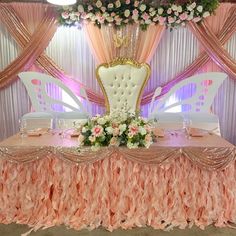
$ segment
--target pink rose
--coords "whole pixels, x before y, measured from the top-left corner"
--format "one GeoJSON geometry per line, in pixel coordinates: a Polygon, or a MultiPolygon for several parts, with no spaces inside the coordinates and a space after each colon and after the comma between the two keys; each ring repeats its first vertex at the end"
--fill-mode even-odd
{"type": "Polygon", "coordinates": [[[101,11],[104,12],[106,11],[106,7],[101,7],[101,11]]]}
{"type": "Polygon", "coordinates": [[[94,136],[89,136],[90,143],[91,142],[95,142],[96,141],[96,137],[94,136]]]}
{"type": "Polygon", "coordinates": [[[166,18],[161,16],[159,18],[159,22],[162,26],[166,20],[166,18]]]}
{"type": "Polygon", "coordinates": [[[63,12],[61,15],[63,19],[68,19],[69,17],[69,13],[67,12],[63,12]]]}
{"type": "Polygon", "coordinates": [[[113,136],[118,136],[120,132],[119,128],[114,128],[113,131],[113,136]]]}
{"type": "Polygon", "coordinates": [[[98,19],[99,23],[103,24],[105,20],[106,19],[102,16],[101,15],[98,19]]]}
{"type": "Polygon", "coordinates": [[[185,20],[188,18],[188,14],[185,12],[180,15],[179,16],[180,20],[184,21],[185,20]]]}
{"type": "Polygon", "coordinates": [[[127,5],[130,4],[130,0],[126,0],[125,2],[127,5]]]}
{"type": "Polygon", "coordinates": [[[175,22],[175,19],[172,17],[168,17],[168,23],[172,24],[173,23],[175,22]]]}
{"type": "Polygon", "coordinates": [[[167,11],[167,14],[171,14],[172,13],[172,9],[170,7],[167,11]]]}
{"type": "Polygon", "coordinates": [[[134,3],[134,7],[138,7],[139,3],[139,1],[135,1],[134,3]]]}
{"type": "Polygon", "coordinates": [[[150,17],[148,13],[147,15],[146,11],[142,16],[142,17],[145,21],[149,19],[150,17]]]}
{"type": "Polygon", "coordinates": [[[119,143],[117,138],[116,137],[112,137],[110,141],[110,145],[113,146],[119,146],[119,143]]]}
{"type": "Polygon", "coordinates": [[[89,12],[90,11],[94,8],[90,5],[88,7],[89,12]]]}
{"type": "Polygon", "coordinates": [[[112,12],[111,15],[113,17],[117,14],[114,12],[112,12]]]}
{"type": "Polygon", "coordinates": [[[137,9],[134,9],[132,13],[133,13],[134,16],[137,16],[139,12],[138,11],[137,9]]]}
{"type": "Polygon", "coordinates": [[[87,17],[87,15],[84,11],[81,15],[81,16],[82,19],[86,19],[87,17]]]}
{"type": "Polygon", "coordinates": [[[99,125],[96,125],[92,130],[92,132],[93,136],[98,137],[102,135],[103,133],[103,127],[99,125]]]}
{"type": "Polygon", "coordinates": [[[129,132],[132,136],[138,134],[139,130],[139,127],[136,125],[130,125],[129,128],[129,132]]]}

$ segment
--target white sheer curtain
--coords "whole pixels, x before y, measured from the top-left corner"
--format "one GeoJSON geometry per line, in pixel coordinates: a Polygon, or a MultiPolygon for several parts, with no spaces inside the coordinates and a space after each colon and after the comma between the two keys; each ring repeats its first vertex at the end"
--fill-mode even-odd
{"type": "MultiPolygon", "coordinates": [[[[73,27],[69,28],[59,27],[54,37],[46,50],[47,55],[51,57],[66,73],[74,78],[79,80],[97,92],[101,92],[95,78],[95,74],[96,62],[90,51],[86,41],[86,36],[83,30],[79,30],[73,27]]],[[[172,79],[177,74],[180,72],[195,59],[198,54],[199,46],[197,40],[187,28],[180,28],[171,32],[166,31],[154,56],[151,62],[152,74],[145,91],[148,92],[172,79]]],[[[26,92],[22,84],[18,81],[9,87],[0,91],[0,102],[1,110],[0,119],[1,123],[0,130],[0,140],[16,132],[18,128],[18,120],[21,115],[29,111],[30,105],[26,92]]],[[[234,104],[236,101],[236,82],[232,80],[228,79],[221,88],[213,104],[213,111],[219,115],[222,128],[222,133],[225,138],[236,144],[236,122],[234,117],[236,117],[236,108],[234,104]]],[[[18,47],[4,28],[0,24],[0,69],[2,69],[14,59],[18,53],[18,47]]],[[[236,60],[236,34],[228,43],[226,48],[236,60]]],[[[103,108],[94,105],[93,114],[104,112],[103,108]]],[[[143,106],[145,112],[148,106],[143,106]]],[[[172,99],[179,99],[178,96],[172,99]]]]}
{"type": "MultiPolygon", "coordinates": [[[[231,80],[233,79],[228,78],[223,84],[219,90],[219,91],[214,101],[213,107],[213,111],[217,114],[219,115],[221,127],[222,127],[222,134],[226,139],[230,141],[234,144],[236,145],[236,80],[231,80]]],[[[226,45],[226,47],[225,47],[232,57],[232,58],[236,60],[236,32],[226,45]]]]}
{"type": "MultiPolygon", "coordinates": [[[[0,91],[0,140],[1,140],[17,132],[19,128],[19,120],[22,115],[26,113],[30,110],[30,102],[25,88],[23,84],[18,80],[11,85],[1,90],[0,91]]],[[[3,25],[0,22],[0,70],[2,70],[9,64],[17,57],[19,52],[19,48],[13,39],[9,34],[3,25]]]]}

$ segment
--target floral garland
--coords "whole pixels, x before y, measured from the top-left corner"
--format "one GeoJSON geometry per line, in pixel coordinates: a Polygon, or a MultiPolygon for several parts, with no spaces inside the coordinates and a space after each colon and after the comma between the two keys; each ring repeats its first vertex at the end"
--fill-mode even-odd
{"type": "Polygon", "coordinates": [[[59,24],[69,26],[81,24],[84,21],[92,23],[99,27],[103,24],[113,25],[116,27],[120,27],[129,24],[138,23],[143,31],[150,25],[160,24],[172,29],[180,25],[184,26],[188,21],[199,22],[212,14],[219,4],[218,0],[210,0],[188,1],[181,4],[175,4],[173,0],[165,1],[165,3],[159,4],[164,1],[156,1],[118,0],[114,1],[88,0],[86,1],[79,1],[76,5],[70,6],[65,6],[59,9],[60,14],[59,19],[59,24]]]}
{"type": "Polygon", "coordinates": [[[92,150],[96,151],[103,146],[126,146],[131,149],[131,148],[144,147],[148,148],[153,142],[154,135],[151,128],[151,124],[143,118],[138,116],[134,114],[130,114],[126,112],[120,112],[114,113],[113,111],[112,115],[108,115],[102,116],[98,115],[94,117],[90,120],[84,124],[78,126],[78,130],[80,134],[78,140],[79,147],[84,146],[91,146],[92,150]]]}

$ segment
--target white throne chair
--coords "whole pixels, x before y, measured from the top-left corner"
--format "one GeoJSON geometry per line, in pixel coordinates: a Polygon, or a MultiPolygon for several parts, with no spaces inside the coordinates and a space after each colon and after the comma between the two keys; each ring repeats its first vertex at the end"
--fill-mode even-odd
{"type": "Polygon", "coordinates": [[[194,128],[198,128],[207,130],[212,132],[220,136],[220,128],[218,116],[212,113],[211,112],[211,106],[213,102],[215,96],[219,88],[223,82],[227,78],[227,74],[218,72],[211,72],[195,75],[184,80],[183,80],[174,86],[161,98],[159,100],[157,104],[155,104],[155,99],[159,96],[161,92],[161,87],[157,88],[152,99],[149,112],[149,119],[157,119],[160,126],[170,126],[179,129],[185,118],[191,120],[191,126],[194,128]],[[179,91],[183,94],[183,90],[189,86],[194,87],[194,92],[190,95],[183,99],[179,101],[174,102],[166,107],[166,102],[174,95],[179,91]],[[177,108],[177,107],[182,109],[185,108],[185,111],[176,113],[170,112],[172,108],[177,108]]]}
{"type": "Polygon", "coordinates": [[[144,63],[141,64],[133,60],[123,58],[119,58],[112,62],[99,65],[96,70],[96,76],[99,84],[103,92],[105,99],[105,103],[107,112],[110,113],[119,111],[124,110],[128,112],[133,113],[139,110],[140,106],[140,101],[143,90],[149,78],[150,74],[150,67],[148,64],[144,63]]]}
{"type": "MultiPolygon", "coordinates": [[[[72,127],[73,122],[86,122],[90,115],[87,111],[83,106],[83,105],[76,95],[66,86],[59,80],[49,75],[36,72],[23,72],[18,75],[25,86],[31,101],[34,112],[26,113],[28,114],[23,115],[22,119],[33,120],[45,120],[50,118],[59,119],[64,119],[67,127],[72,127]],[[53,98],[47,92],[47,86],[51,84],[56,86],[67,94],[75,105],[67,103],[67,102],[53,98]],[[60,105],[61,107],[69,109],[71,111],[63,112],[59,112],[54,109],[55,105],[60,105]]],[[[81,87],[81,93],[85,98],[89,104],[87,96],[85,91],[81,87]]]]}

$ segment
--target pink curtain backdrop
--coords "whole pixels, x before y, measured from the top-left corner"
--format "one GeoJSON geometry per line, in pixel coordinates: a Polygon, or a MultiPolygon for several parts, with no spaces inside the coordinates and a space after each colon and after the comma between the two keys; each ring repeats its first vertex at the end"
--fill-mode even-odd
{"type": "MultiPolygon", "coordinates": [[[[0,73],[0,88],[12,82],[17,78],[16,75],[21,71],[30,69],[34,63],[40,66],[44,71],[66,83],[78,96],[81,86],[86,89],[88,96],[91,101],[100,105],[104,104],[103,96],[94,92],[81,83],[69,77],[47,56],[43,52],[56,31],[56,23],[51,9],[45,4],[42,6],[46,7],[46,12],[37,10],[37,4],[31,6],[36,6],[34,9],[37,20],[37,28],[34,23],[29,23],[27,17],[24,17],[23,4],[21,9],[17,7],[20,5],[8,4],[1,4],[0,13],[0,18],[9,31],[19,44],[23,50],[19,57],[0,73]],[[37,43],[40,39],[40,44],[37,43]],[[20,18],[16,15],[19,14],[20,18]]],[[[203,23],[199,26],[193,24],[189,24],[194,33],[205,46],[203,47],[206,51],[202,52],[196,60],[180,74],[171,81],[163,85],[162,96],[175,84],[199,71],[211,58],[221,64],[222,68],[232,75],[233,79],[235,72],[235,62],[231,59],[226,51],[222,47],[232,35],[235,31],[236,11],[236,6],[228,4],[221,4],[215,16],[210,17],[208,21],[212,18],[214,18],[213,24],[218,26],[212,27],[213,31],[211,31],[211,27],[206,24],[208,23],[203,23]],[[223,23],[219,24],[220,20],[223,23]]],[[[127,40],[130,45],[138,45],[134,47],[125,47],[125,29],[118,31],[113,31],[112,27],[103,27],[100,32],[96,27],[94,32],[98,33],[99,42],[96,42],[95,36],[91,33],[93,26],[87,25],[89,40],[95,54],[99,61],[109,60],[117,56],[122,56],[127,51],[135,59],[139,61],[143,60],[148,61],[152,56],[154,51],[160,40],[164,29],[159,26],[151,26],[147,32],[139,32],[139,44],[134,43],[134,36],[130,35],[127,40]],[[114,42],[114,35],[121,38],[122,44],[111,53],[115,46],[109,46],[107,54],[103,48],[104,42],[114,42]],[[151,36],[145,38],[146,33],[151,36]],[[107,41],[105,36],[110,35],[107,41]],[[99,54],[98,48],[102,50],[99,54]],[[154,31],[152,27],[156,27],[154,31]],[[142,45],[145,45],[142,50],[142,45]]],[[[152,92],[143,96],[142,104],[146,104],[150,102],[154,92],[152,92]]],[[[133,27],[139,28],[134,25],[133,27]]]]}
{"type": "Polygon", "coordinates": [[[86,31],[90,48],[98,62],[101,63],[110,62],[116,58],[119,57],[131,58],[136,60],[139,62],[149,62],[151,59],[160,41],[164,31],[165,27],[160,25],[154,26],[150,25],[146,31],[142,31],[137,24],[132,25],[128,25],[120,29],[105,25],[101,25],[101,29],[92,24],[85,24],[86,31]]]}

